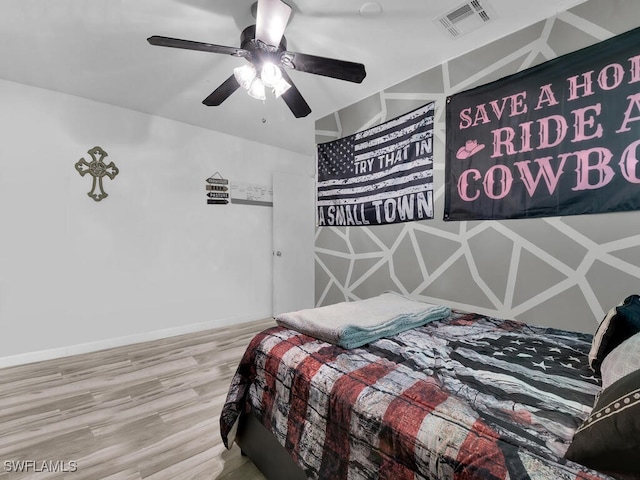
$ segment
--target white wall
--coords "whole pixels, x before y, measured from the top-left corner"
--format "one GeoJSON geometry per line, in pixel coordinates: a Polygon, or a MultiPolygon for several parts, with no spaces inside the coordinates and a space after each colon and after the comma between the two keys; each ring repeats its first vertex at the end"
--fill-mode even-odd
{"type": "Polygon", "coordinates": [[[272,208],[238,205],[206,206],[205,179],[217,171],[232,180],[270,185],[273,171],[313,174],[313,158],[152,116],[0,80],[0,346],[0,365],[109,346],[157,336],[266,317],[272,314],[272,208]],[[88,149],[100,145],[121,171],[114,180],[103,180],[108,197],[99,203],[86,196],[91,186],[90,176],[81,177],[73,165],[82,157],[89,161],[88,149]]]}

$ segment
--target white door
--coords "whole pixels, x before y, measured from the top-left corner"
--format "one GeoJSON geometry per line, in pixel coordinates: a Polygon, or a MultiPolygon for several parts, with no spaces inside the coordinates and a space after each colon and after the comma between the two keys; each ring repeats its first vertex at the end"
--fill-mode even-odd
{"type": "Polygon", "coordinates": [[[315,212],[315,181],[314,177],[285,173],[274,173],[273,180],[273,305],[274,315],[286,312],[314,307],[314,272],[315,212]]]}

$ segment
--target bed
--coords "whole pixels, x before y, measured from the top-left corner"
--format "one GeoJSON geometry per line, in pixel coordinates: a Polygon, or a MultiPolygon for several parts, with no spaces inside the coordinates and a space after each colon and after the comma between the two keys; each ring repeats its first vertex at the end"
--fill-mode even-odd
{"type": "MultiPolygon", "coordinates": [[[[273,479],[520,479],[581,479],[640,478],[635,464],[639,462],[636,423],[640,423],[640,388],[623,391],[631,400],[625,404],[624,415],[613,419],[630,427],[618,435],[629,435],[618,448],[590,427],[606,423],[595,417],[602,392],[602,359],[640,330],[640,322],[617,332],[616,345],[611,338],[624,310],[624,302],[603,321],[596,335],[547,328],[479,314],[446,309],[446,314],[416,326],[407,324],[397,332],[387,332],[361,345],[348,348],[317,335],[281,324],[255,335],[247,349],[232,380],[220,418],[221,436],[228,449],[236,441],[268,478],[273,479]],[[606,444],[605,453],[594,451],[591,443],[606,444]]],[[[632,305],[640,315],[640,301],[632,305]]]]}

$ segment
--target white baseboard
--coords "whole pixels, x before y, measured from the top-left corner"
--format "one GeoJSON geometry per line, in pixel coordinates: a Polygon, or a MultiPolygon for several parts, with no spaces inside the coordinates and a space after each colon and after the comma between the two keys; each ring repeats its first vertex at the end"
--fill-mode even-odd
{"type": "Polygon", "coordinates": [[[80,344],[8,356],[0,358],[0,368],[4,368],[14,366],[49,360],[80,354],[95,352],[101,350],[161,339],[201,331],[260,320],[272,317],[272,313],[264,313],[247,316],[213,320],[206,322],[153,331],[80,344]]]}

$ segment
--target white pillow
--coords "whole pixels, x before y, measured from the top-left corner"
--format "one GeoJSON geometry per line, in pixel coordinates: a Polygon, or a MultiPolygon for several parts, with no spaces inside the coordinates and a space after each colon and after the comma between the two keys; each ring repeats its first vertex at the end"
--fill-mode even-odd
{"type": "Polygon", "coordinates": [[[640,370],[640,333],[637,333],[624,341],[610,352],[604,359],[601,364],[602,380],[602,387],[606,388],[621,378],[637,370],[640,370]]]}

